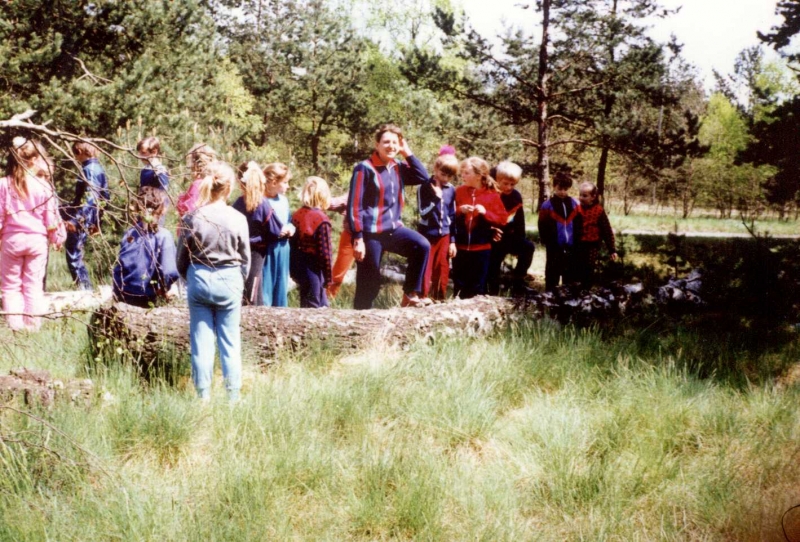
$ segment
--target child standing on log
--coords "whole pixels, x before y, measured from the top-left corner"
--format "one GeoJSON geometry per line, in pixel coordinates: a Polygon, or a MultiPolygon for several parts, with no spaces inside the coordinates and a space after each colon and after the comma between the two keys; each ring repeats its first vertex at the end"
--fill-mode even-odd
{"type": "Polygon", "coordinates": [[[434,173],[430,183],[420,185],[417,192],[418,209],[420,216],[417,229],[430,243],[431,249],[423,280],[423,296],[436,300],[445,300],[449,277],[450,259],[455,257],[457,251],[455,241],[455,189],[450,182],[457,175],[459,165],[456,157],[450,153],[439,155],[434,164],[434,173]]]}
{"type": "Polygon", "coordinates": [[[580,211],[578,201],[568,195],[573,183],[571,175],[565,171],[560,171],[554,177],[553,186],[554,192],[550,199],[544,202],[539,210],[538,223],[540,239],[546,248],[545,282],[547,291],[552,291],[559,283],[562,278],[565,285],[575,282],[575,265],[573,260],[575,241],[574,221],[580,211]]]}
{"type": "Polygon", "coordinates": [[[290,268],[291,276],[298,285],[301,308],[320,308],[329,306],[326,294],[326,288],[331,282],[332,275],[331,222],[323,210],[328,208],[330,200],[330,191],[327,183],[323,178],[313,176],[308,178],[302,192],[301,199],[303,206],[293,214],[292,223],[297,229],[290,242],[291,247],[290,268]]]}
{"type": "Polygon", "coordinates": [[[134,215],[134,224],[123,236],[117,261],[113,270],[113,291],[115,299],[131,305],[146,308],[156,305],[160,299],[165,299],[170,288],[179,277],[176,265],[176,247],[171,233],[161,226],[166,208],[164,190],[149,185],[142,188],[135,204],[134,215]]]}
{"type": "Polygon", "coordinates": [[[39,144],[22,137],[16,137],[13,141],[9,163],[9,174],[0,180],[0,286],[3,307],[9,327],[15,331],[21,330],[36,331],[40,326],[40,316],[43,312],[43,300],[44,278],[48,257],[48,243],[59,249],[65,238],[65,233],[59,219],[57,200],[50,182],[52,167],[44,150],[39,144]]]}
{"type": "Polygon", "coordinates": [[[238,398],[241,385],[241,309],[245,278],[248,274],[250,263],[250,247],[247,220],[242,214],[225,204],[235,180],[235,174],[227,164],[217,162],[208,166],[199,188],[198,208],[182,218],[177,268],[187,283],[187,296],[190,318],[192,377],[199,399],[209,402],[215,352],[215,341],[218,346],[221,365],[229,400],[235,402],[238,398]]]}
{"type": "Polygon", "coordinates": [[[495,186],[495,181],[489,174],[489,166],[482,158],[470,157],[461,162],[459,172],[463,184],[455,190],[456,218],[456,243],[457,251],[453,262],[454,284],[455,295],[461,298],[469,298],[486,293],[486,285],[491,253],[491,243],[494,233],[492,227],[500,228],[505,222],[506,217],[504,207],[495,186]]]}
{"type": "Polygon", "coordinates": [[[251,254],[251,264],[249,273],[245,282],[243,305],[264,306],[263,289],[263,272],[268,244],[278,240],[282,228],[265,194],[266,179],[259,165],[252,161],[239,166],[240,180],[240,189],[243,195],[234,202],[233,207],[245,216],[248,224],[251,254]]]}
{"type": "Polygon", "coordinates": [[[295,228],[291,223],[291,216],[288,200],[285,196],[292,176],[290,171],[285,164],[277,162],[266,165],[263,171],[266,179],[266,190],[265,194],[280,226],[278,237],[267,243],[262,279],[264,305],[278,307],[288,307],[288,302],[289,261],[290,257],[289,238],[295,233],[295,228]]]}
{"type": "Polygon", "coordinates": [[[596,186],[589,182],[583,182],[579,188],[580,213],[576,220],[576,228],[578,232],[578,241],[576,249],[576,269],[577,277],[583,289],[589,289],[592,285],[601,242],[604,242],[609,252],[611,261],[617,261],[618,257],[616,251],[614,233],[607,215],[598,200],[598,191],[596,186]]]}
{"type": "Polygon", "coordinates": [[[535,248],[532,242],[527,239],[522,195],[515,188],[521,179],[522,171],[519,165],[509,161],[502,161],[496,168],[496,180],[500,193],[500,197],[506,212],[507,222],[501,229],[501,238],[497,241],[493,241],[488,283],[488,291],[490,295],[498,295],[500,287],[500,276],[502,264],[507,255],[511,254],[517,257],[517,262],[512,274],[512,295],[522,295],[528,292],[529,288],[525,285],[525,278],[532,262],[535,248]]]}

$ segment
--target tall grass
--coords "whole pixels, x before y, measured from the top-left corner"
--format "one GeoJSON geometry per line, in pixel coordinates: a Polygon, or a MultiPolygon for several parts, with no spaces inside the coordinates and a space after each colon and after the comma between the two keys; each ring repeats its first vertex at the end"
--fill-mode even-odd
{"type": "Polygon", "coordinates": [[[89,405],[60,401],[50,410],[31,410],[45,422],[5,409],[0,414],[0,540],[74,539],[211,540],[319,539],[334,540],[780,540],[779,515],[799,498],[800,471],[794,456],[800,431],[797,387],[779,390],[772,382],[794,359],[796,342],[764,355],[732,345],[715,358],[712,348],[699,349],[702,337],[666,336],[663,331],[614,338],[545,321],[523,325],[480,341],[439,338],[402,349],[382,348],[342,357],[311,350],[268,367],[246,366],[244,401],[231,408],[220,393],[209,406],[200,405],[186,386],[143,385],[134,367],[88,364],[86,332],[77,324],[48,324],[43,334],[15,338],[18,352],[35,352],[57,337],[64,355],[45,363],[57,376],[90,375],[97,386],[89,405]],[[721,363],[730,356],[749,366],[747,382],[734,377],[744,365],[721,363]],[[769,362],[771,371],[753,369],[769,362]]]}

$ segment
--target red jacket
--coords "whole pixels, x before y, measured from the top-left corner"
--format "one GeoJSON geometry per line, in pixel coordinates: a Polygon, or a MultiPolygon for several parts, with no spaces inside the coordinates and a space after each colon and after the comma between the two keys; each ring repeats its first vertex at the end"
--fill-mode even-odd
{"type": "Polygon", "coordinates": [[[477,189],[462,185],[456,188],[455,196],[456,214],[456,245],[458,250],[473,251],[490,250],[493,233],[491,227],[501,227],[505,225],[508,215],[498,192],[481,188],[477,189]],[[467,214],[461,212],[460,207],[465,204],[474,206],[481,205],[487,210],[483,216],[477,211],[467,214]]]}

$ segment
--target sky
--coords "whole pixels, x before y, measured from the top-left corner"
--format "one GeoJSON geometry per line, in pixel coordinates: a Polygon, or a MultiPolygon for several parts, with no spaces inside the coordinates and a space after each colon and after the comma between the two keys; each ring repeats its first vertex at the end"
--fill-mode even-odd
{"type": "MultiPolygon", "coordinates": [[[[696,67],[708,91],[713,87],[713,68],[724,74],[732,73],[735,58],[742,49],[758,44],[757,31],[766,31],[783,20],[774,14],[777,0],[661,0],[661,5],[672,10],[682,6],[680,11],[665,19],[653,21],[651,36],[659,41],[667,42],[671,34],[675,34],[679,42],[684,44],[683,57],[696,67]]],[[[540,15],[534,11],[514,7],[519,4],[533,4],[533,0],[460,0],[473,26],[486,36],[495,35],[503,29],[502,21],[511,22],[516,26],[537,27],[541,21],[540,15]]]]}

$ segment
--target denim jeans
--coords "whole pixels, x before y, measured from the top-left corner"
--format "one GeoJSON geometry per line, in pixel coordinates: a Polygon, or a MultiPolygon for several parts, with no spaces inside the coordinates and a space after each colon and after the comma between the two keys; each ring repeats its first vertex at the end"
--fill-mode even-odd
{"type": "Polygon", "coordinates": [[[71,232],[67,232],[66,240],[64,244],[67,265],[73,280],[76,285],[83,290],[92,290],[92,283],[89,276],[89,273],[84,261],[84,249],[88,234],[81,227],[77,231],[71,232]]]}
{"type": "Polygon", "coordinates": [[[209,397],[213,373],[215,335],[225,384],[230,399],[237,399],[241,385],[241,335],[240,326],[241,308],[244,283],[240,266],[213,268],[198,264],[190,264],[187,274],[187,296],[190,318],[191,356],[193,381],[199,398],[209,397]]]}

